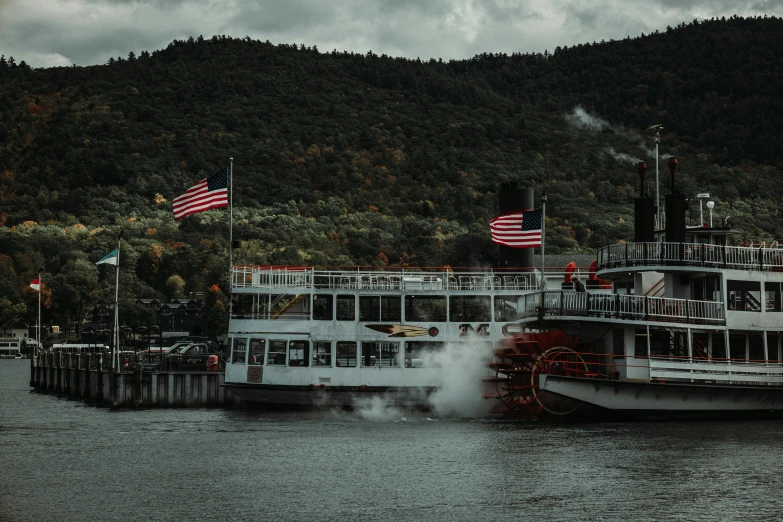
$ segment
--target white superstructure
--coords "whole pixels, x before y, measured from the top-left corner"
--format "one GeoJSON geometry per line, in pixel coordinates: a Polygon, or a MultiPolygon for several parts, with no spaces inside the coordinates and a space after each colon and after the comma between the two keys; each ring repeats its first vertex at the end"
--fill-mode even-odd
{"type": "MultiPolygon", "coordinates": [[[[636,236],[644,239],[600,248],[589,270],[576,270],[573,263],[544,275],[534,269],[501,270],[391,269],[235,266],[230,277],[234,302],[229,328],[229,347],[225,385],[249,401],[279,404],[347,404],[365,394],[390,394],[400,402],[416,404],[444,383],[443,361],[438,359],[447,344],[464,343],[487,353],[485,383],[495,387],[483,396],[502,402],[496,410],[531,417],[589,411],[647,418],[741,416],[775,416],[783,407],[783,249],[776,244],[730,245],[734,233],[725,219],[720,227],[712,227],[712,205],[708,205],[711,223],[686,224],[686,198],[674,190],[676,159],[670,158],[671,192],[666,197],[666,219],[643,194],[635,203],[636,236]],[[665,229],[654,230],[654,223],[665,223],[665,229]]],[[[646,166],[639,164],[642,188],[646,166]]]]}
{"type": "Polygon", "coordinates": [[[323,269],[308,267],[274,267],[246,266],[234,268],[232,275],[233,309],[229,329],[230,351],[226,366],[226,385],[245,399],[258,402],[290,404],[310,404],[317,403],[348,404],[359,395],[383,393],[403,403],[420,404],[423,397],[442,383],[443,363],[439,359],[447,344],[469,343],[473,349],[484,350],[489,358],[497,341],[520,330],[518,321],[538,306],[532,296],[540,295],[541,278],[536,271],[454,271],[450,269],[323,269]]]}

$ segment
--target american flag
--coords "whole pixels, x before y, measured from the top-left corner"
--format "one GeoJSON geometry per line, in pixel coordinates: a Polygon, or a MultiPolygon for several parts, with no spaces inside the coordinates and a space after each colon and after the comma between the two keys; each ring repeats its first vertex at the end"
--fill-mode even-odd
{"type": "Polygon", "coordinates": [[[225,168],[208,178],[202,180],[198,183],[190,188],[183,194],[173,200],[172,207],[174,214],[174,218],[178,220],[188,215],[215,208],[219,208],[228,206],[228,169],[225,168]]]}
{"type": "Polygon", "coordinates": [[[494,243],[510,247],[519,248],[532,248],[541,246],[542,233],[542,211],[535,211],[519,212],[494,218],[490,223],[492,238],[494,243]]]}

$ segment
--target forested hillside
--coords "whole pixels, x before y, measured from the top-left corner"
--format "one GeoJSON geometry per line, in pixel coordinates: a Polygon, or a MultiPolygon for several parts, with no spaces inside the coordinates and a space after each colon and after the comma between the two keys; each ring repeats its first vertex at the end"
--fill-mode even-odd
{"type": "MultiPolygon", "coordinates": [[[[712,193],[717,220],[729,215],[745,240],[770,241],[783,236],[778,214],[783,188],[778,176],[783,164],[783,39],[783,19],[736,18],[679,25],[663,33],[557,49],[543,54],[483,55],[461,61],[425,61],[349,53],[220,36],[174,41],[164,50],[109,59],[103,66],[35,69],[7,58],[0,59],[0,326],[35,316],[37,295],[27,285],[45,267],[46,322],[65,325],[80,321],[96,300],[114,297],[111,269],[93,264],[114,247],[118,232],[124,228],[121,268],[122,306],[128,322],[147,320],[130,302],[139,297],[174,297],[202,292],[216,317],[223,316],[228,266],[228,211],[214,210],[174,221],[170,201],[201,179],[233,162],[234,239],[241,241],[233,256],[236,263],[318,265],[492,265],[498,255],[489,238],[488,222],[496,213],[499,184],[512,181],[547,191],[547,253],[581,253],[632,237],[632,200],[639,187],[633,163],[647,160],[654,177],[654,149],[643,129],[662,123],[660,157],[677,156],[681,166],[680,189],[687,194],[712,193]]],[[[662,187],[669,176],[661,162],[662,187]]]]}

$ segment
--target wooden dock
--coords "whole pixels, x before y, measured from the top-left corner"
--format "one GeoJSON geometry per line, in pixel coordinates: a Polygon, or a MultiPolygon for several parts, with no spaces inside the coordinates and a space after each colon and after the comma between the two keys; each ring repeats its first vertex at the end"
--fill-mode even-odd
{"type": "Polygon", "coordinates": [[[103,353],[71,353],[49,352],[31,360],[31,375],[30,386],[36,391],[77,399],[97,405],[123,408],[130,407],[241,407],[241,400],[222,387],[224,380],[224,372],[222,368],[216,371],[200,371],[150,370],[123,368],[119,371],[111,371],[111,355],[103,353]]]}

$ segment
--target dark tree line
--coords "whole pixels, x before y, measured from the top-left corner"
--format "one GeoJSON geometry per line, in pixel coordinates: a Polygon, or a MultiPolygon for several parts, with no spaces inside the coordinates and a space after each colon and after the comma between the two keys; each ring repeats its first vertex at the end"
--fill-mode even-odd
{"type": "Polygon", "coordinates": [[[340,265],[493,265],[498,253],[489,240],[488,221],[495,215],[498,185],[513,181],[548,191],[548,252],[582,253],[632,236],[632,198],[638,189],[633,161],[655,162],[642,130],[654,123],[664,124],[660,153],[679,157],[684,193],[712,192],[718,216],[732,215],[747,239],[770,241],[783,235],[778,217],[781,189],[777,174],[783,160],[782,99],[783,22],[779,18],[735,18],[689,23],[636,38],[558,48],[551,53],[486,54],[448,62],[320,50],[300,44],[281,45],[229,36],[175,40],[166,49],[112,58],[103,66],[34,69],[11,58],[0,58],[0,300],[0,322],[31,318],[35,296],[26,286],[43,264],[50,284],[49,322],[78,323],[93,301],[111,296],[114,281],[95,262],[112,248],[118,229],[125,228],[122,283],[128,304],[135,298],[201,294],[219,308],[225,300],[228,239],[227,211],[213,211],[173,221],[170,201],[197,181],[224,167],[234,156],[235,259],[238,263],[340,265]],[[594,122],[593,126],[575,116],[577,106],[594,122]]]}

